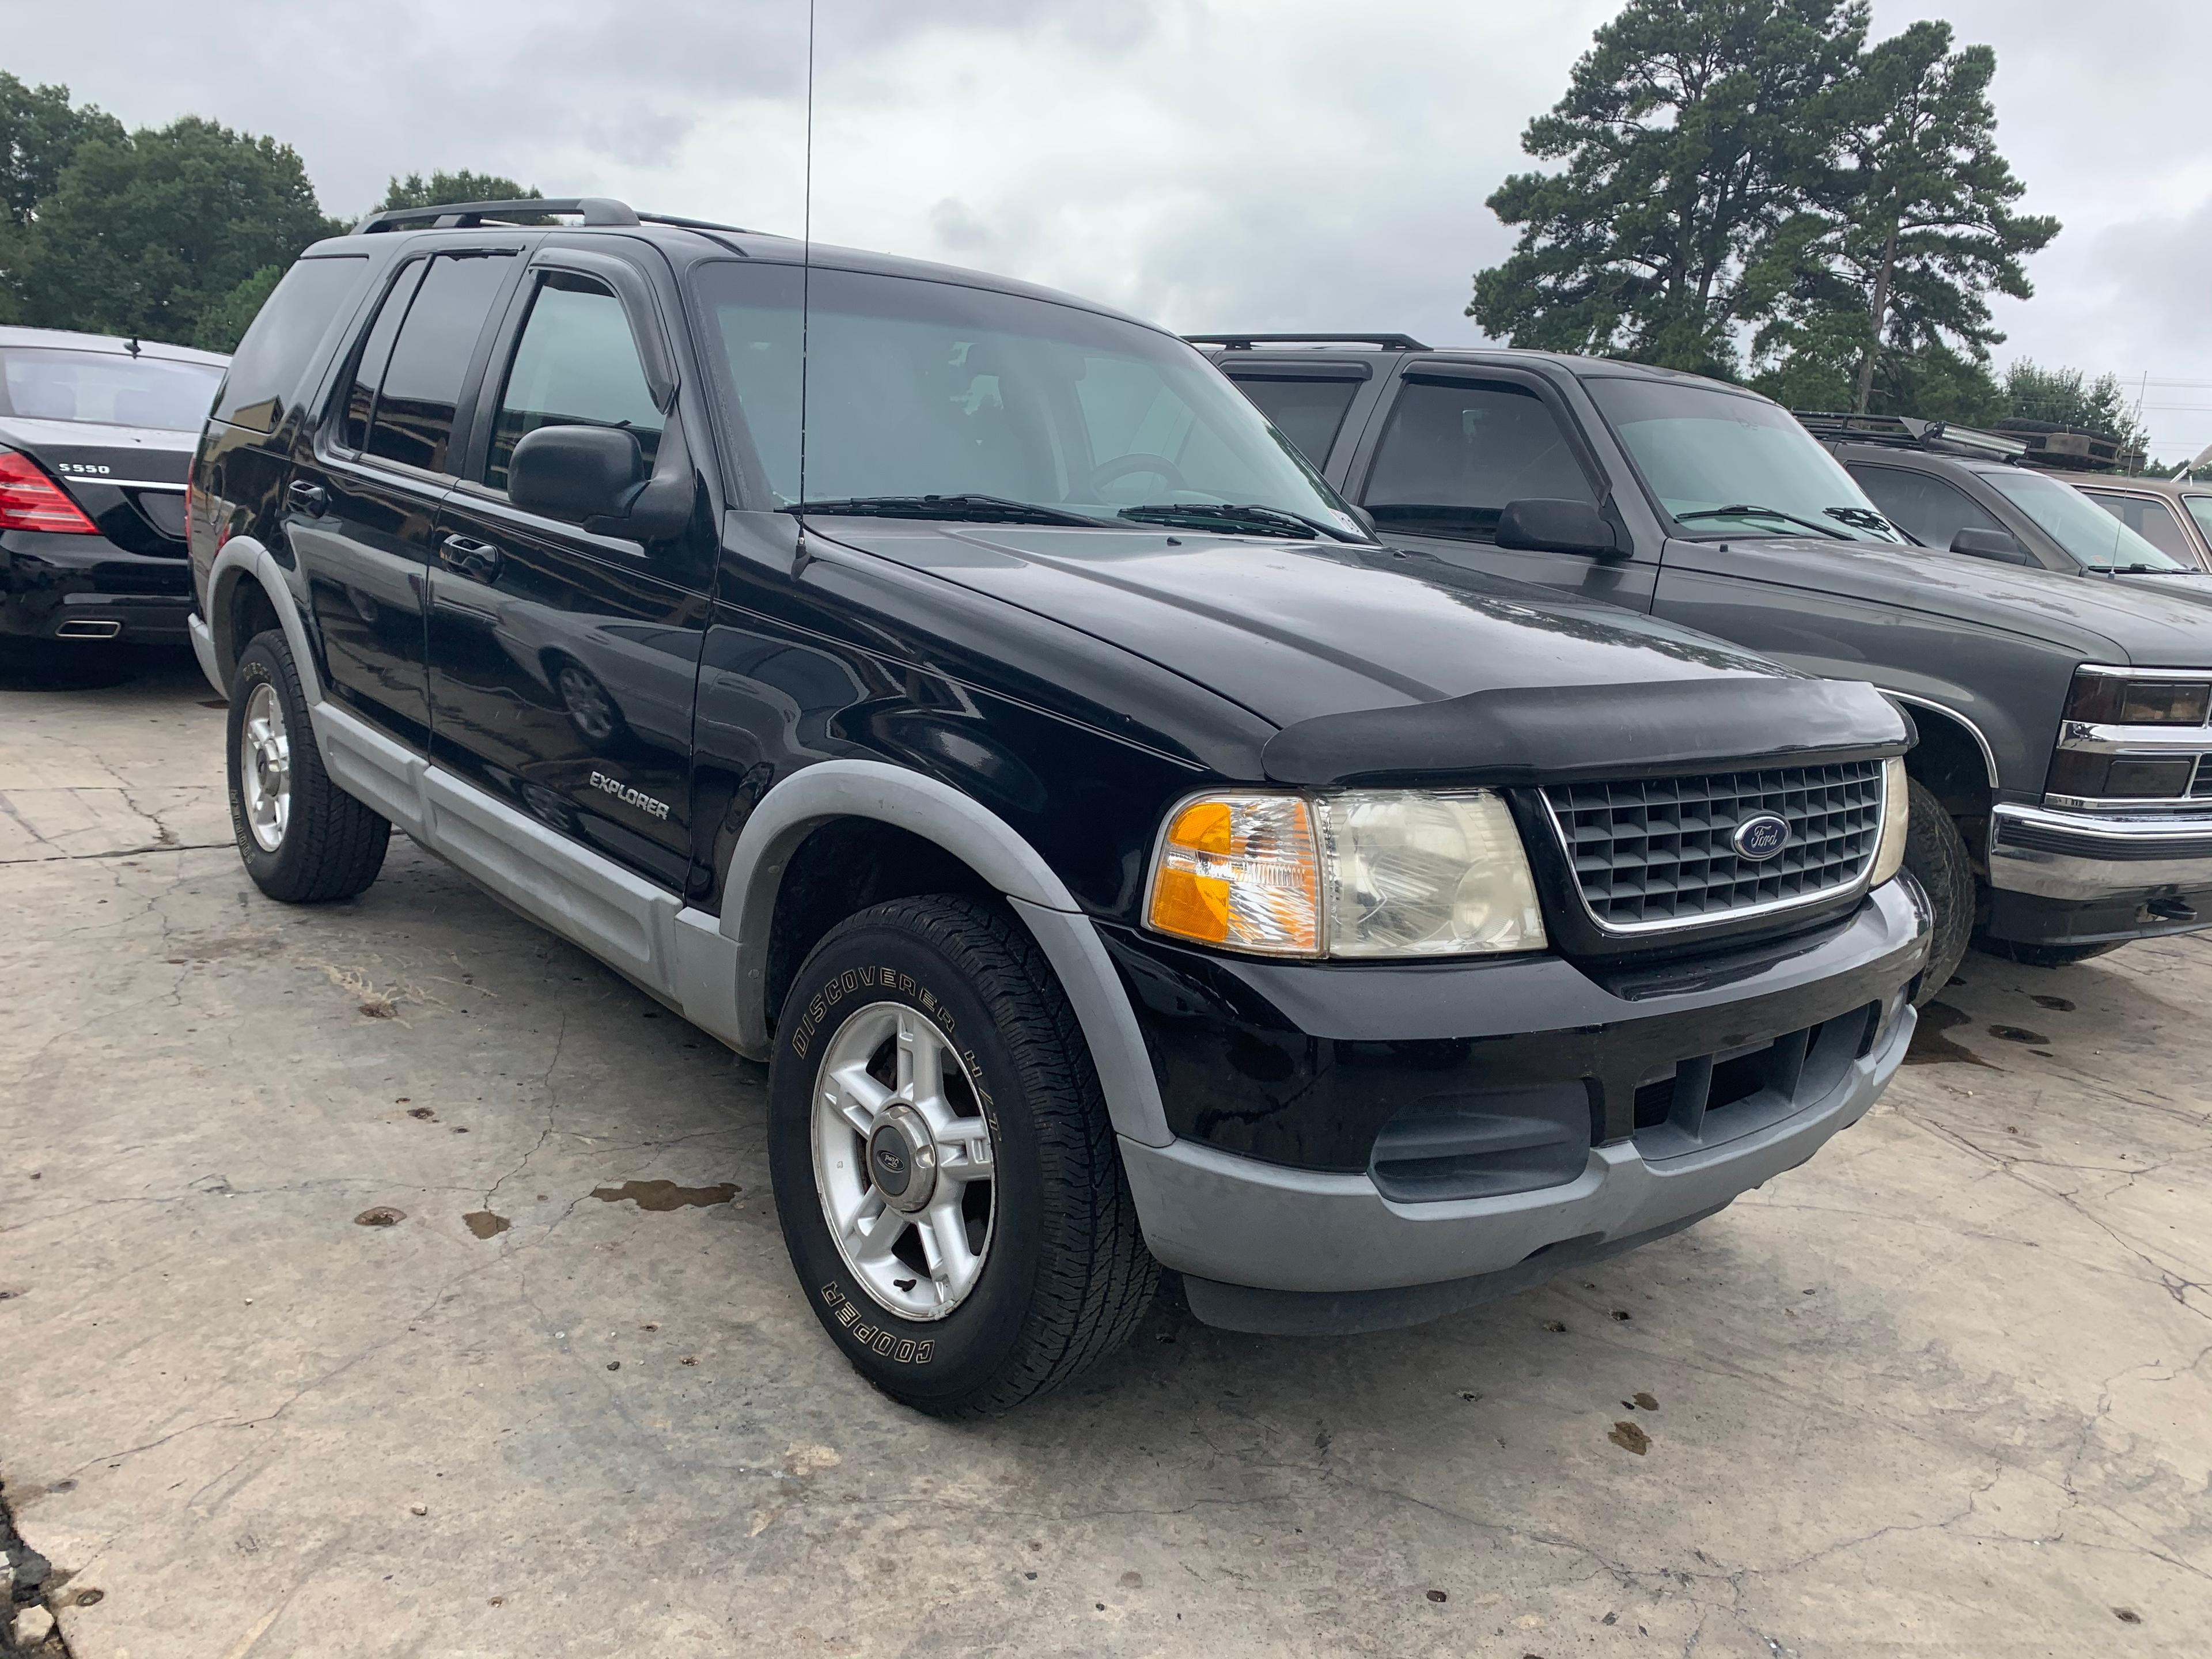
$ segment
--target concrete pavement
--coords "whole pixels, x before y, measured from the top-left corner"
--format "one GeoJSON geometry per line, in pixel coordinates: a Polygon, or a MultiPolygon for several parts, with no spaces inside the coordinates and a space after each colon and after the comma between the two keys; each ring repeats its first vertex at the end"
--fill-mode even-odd
{"type": "Polygon", "coordinates": [[[1222,1335],[1163,1306],[1125,1355],[1074,1389],[1003,1421],[951,1427],[909,1414],[857,1381],[797,1296],[769,1201],[762,1144],[763,1075],[403,840],[361,901],[289,909],[261,898],[228,844],[219,709],[181,661],[106,686],[0,685],[0,1496],[48,1572],[35,1590],[78,1659],[316,1655],[1206,1654],[2180,1655],[2212,1645],[2212,941],[2152,944],[2059,973],[1970,957],[1886,1102],[1814,1160],[1691,1232],[1519,1298],[1406,1333],[1318,1342],[1222,1335]]]}

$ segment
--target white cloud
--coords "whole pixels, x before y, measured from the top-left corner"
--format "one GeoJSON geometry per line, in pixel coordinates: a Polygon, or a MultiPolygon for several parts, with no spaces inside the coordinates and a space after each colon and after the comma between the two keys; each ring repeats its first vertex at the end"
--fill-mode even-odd
{"type": "MultiPolygon", "coordinates": [[[[1481,204],[1506,173],[1526,167],[1517,139],[1528,118],[1551,105],[1613,0],[1510,5],[1462,0],[820,0],[813,225],[822,237],[981,266],[1085,293],[1182,328],[1395,328],[1443,343],[1476,337],[1462,312],[1473,270],[1502,255],[1511,240],[1481,204]]],[[[398,172],[463,167],[508,173],[556,193],[610,193],[664,208],[795,233],[804,216],[804,0],[518,0],[318,6],[271,0],[205,0],[198,6],[94,0],[12,13],[7,66],[29,80],[62,80],[137,125],[197,112],[295,144],[332,212],[357,211],[398,172]]],[[[2200,0],[2138,0],[2086,15],[2076,0],[1875,0],[1877,33],[1935,15],[1997,49],[2001,137],[2037,210],[2057,214],[2068,228],[2031,266],[2039,296],[1997,307],[2013,354],[2154,379],[2148,403],[2162,451],[2212,442],[2212,406],[2208,390],[2158,386],[2158,380],[2212,381],[2212,342],[2197,301],[2212,216],[2212,137],[2202,118],[2212,13],[2200,0]]]]}

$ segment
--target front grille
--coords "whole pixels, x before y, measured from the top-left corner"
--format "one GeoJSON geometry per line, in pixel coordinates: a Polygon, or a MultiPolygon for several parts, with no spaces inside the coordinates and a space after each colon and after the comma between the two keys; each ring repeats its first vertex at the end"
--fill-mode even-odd
{"type": "Polygon", "coordinates": [[[2193,799],[2212,798],[2212,755],[2201,755],[2188,793],[2193,799]]]}
{"type": "Polygon", "coordinates": [[[1866,761],[1614,783],[1551,786],[1543,793],[1570,857],[1582,896],[1600,927],[1613,931],[1656,931],[1720,920],[1757,908],[1777,908],[1846,890],[1863,876],[1875,853],[1882,813],[1882,762],[1866,761]],[[1731,842],[1740,824],[1766,813],[1783,818],[1790,831],[1780,851],[1762,861],[1738,854],[1731,842]]]}

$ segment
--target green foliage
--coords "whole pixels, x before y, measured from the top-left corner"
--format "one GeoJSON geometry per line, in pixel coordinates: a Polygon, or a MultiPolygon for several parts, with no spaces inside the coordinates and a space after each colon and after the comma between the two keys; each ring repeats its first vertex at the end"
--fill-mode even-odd
{"type": "Polygon", "coordinates": [[[540,198],[542,192],[502,176],[465,171],[454,173],[434,172],[427,181],[419,173],[392,178],[385,198],[374,210],[378,211],[462,203],[540,198]]]}
{"type": "Polygon", "coordinates": [[[1948,25],[1924,21],[1869,48],[1863,0],[1631,0],[1575,66],[1566,95],[1526,131],[1523,149],[1560,169],[1510,176],[1487,204],[1520,237],[1505,261],[1477,274],[1469,316],[1516,345],[1614,355],[1734,378],[1747,353],[1759,385],[1797,407],[1863,408],[1964,420],[1995,418],[2003,401],[1986,365],[1995,331],[1986,296],[2032,293],[2021,261],[2057,234],[2057,221],[2014,212],[2024,188],[1996,148],[1990,49],[1954,50],[1948,25]]]}
{"type": "Polygon", "coordinates": [[[30,87],[11,74],[0,70],[0,207],[16,227],[28,227],[39,203],[52,191],[79,145],[89,138],[123,142],[125,131],[118,120],[92,106],[72,107],[67,87],[58,85],[30,87]]]}
{"type": "Polygon", "coordinates": [[[2148,443],[2148,430],[2133,416],[2132,402],[2115,374],[2107,372],[2091,381],[2081,369],[2068,368],[2045,368],[2024,357],[2009,365],[2002,386],[2003,416],[2082,429],[2120,441],[2123,447],[2142,451],[2148,443]]]}
{"type": "Polygon", "coordinates": [[[198,118],[183,118],[165,129],[85,141],[36,210],[15,273],[23,319],[33,324],[179,342],[196,337],[203,319],[266,266],[288,266],[303,246],[331,233],[295,152],[270,138],[243,135],[198,118]]]}
{"type": "MultiPolygon", "coordinates": [[[[1848,407],[1879,410],[1878,388],[1893,404],[1918,383],[1955,380],[1954,363],[1986,364],[1989,347],[2004,337],[1993,327],[1985,296],[1993,289],[2022,300],[2033,295],[2021,258],[2048,245],[2060,229],[2057,219],[2012,211],[2025,188],[1995,147],[1996,114],[1988,95],[1996,65],[1993,52],[1978,45],[1953,53],[1948,24],[1923,21],[1865,52],[1830,107],[1839,118],[1832,164],[1777,239],[1767,258],[1782,300],[1756,339],[1755,354],[1767,362],[1808,356],[1827,369],[1848,361],[1855,380],[1848,407]]],[[[1941,417],[1934,409],[1914,406],[1893,411],[1941,417]]]]}
{"type": "Polygon", "coordinates": [[[273,263],[258,269],[202,311],[188,343],[204,349],[228,353],[234,351],[241,337],[289,267],[273,263]]]}
{"type": "Polygon", "coordinates": [[[1522,233],[1505,262],[1479,273],[1468,312],[1486,331],[1518,345],[1622,356],[1678,368],[1729,374],[1738,363],[1737,331],[1769,316],[1787,269],[1769,257],[1774,238],[1818,186],[1828,167],[1839,86],[1855,69],[1868,23],[1863,0],[1631,0],[1575,66],[1567,93],[1552,112],[1532,121],[1522,141],[1531,157],[1565,163],[1564,171],[1511,175],[1487,201],[1502,222],[1522,233]]]}

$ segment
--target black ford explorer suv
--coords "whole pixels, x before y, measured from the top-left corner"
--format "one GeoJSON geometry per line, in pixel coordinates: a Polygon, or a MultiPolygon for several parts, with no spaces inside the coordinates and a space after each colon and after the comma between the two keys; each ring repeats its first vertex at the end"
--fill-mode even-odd
{"type": "MultiPolygon", "coordinates": [[[[1905,505],[1850,458],[1850,475],[1780,406],[1737,386],[1622,362],[1504,349],[1431,350],[1404,337],[1201,336],[1219,365],[1395,545],[1445,564],[1540,582],[1708,632],[1814,673],[1869,682],[1911,708],[1920,740],[1907,762],[1912,801],[1910,869],[1929,894],[1937,929],[1923,1000],[1939,992],[1976,930],[1986,947],[2043,966],[2077,961],[2136,938],[2212,926],[2212,577],[2085,575],[2079,562],[2025,556],[1974,518],[1955,521],[1972,532],[1914,545],[1905,505]]],[[[2063,483],[1996,463],[2006,489],[2053,496],[2112,548],[2118,526],[2063,483]]],[[[2132,536],[2141,551],[2125,562],[2170,562],[2132,536]]]]}
{"type": "Polygon", "coordinates": [[[1129,1333],[1164,1266],[1182,1272],[1200,1317],[1252,1330],[1354,1329],[1416,1322],[1686,1224],[1806,1157],[1869,1108],[1905,1049],[1928,927],[1903,857],[1905,718],[1869,688],[1804,677],[1667,624],[1385,551],[1200,355],[1170,336],[1078,301],[975,274],[649,216],[592,198],[383,215],[304,255],[254,324],[194,462],[191,535],[205,670],[230,700],[229,780],[238,847],[264,893],[301,902],[360,893],[399,828],[739,1051],[769,1061],[769,1159],[787,1240],[809,1303],[852,1363],[896,1397],[943,1413],[1000,1409],[1074,1374],[1129,1333]],[[581,221],[520,228],[502,212],[581,221]]]}
{"type": "Polygon", "coordinates": [[[0,326],[0,648],[33,649],[32,641],[184,642],[191,599],[184,532],[185,471],[227,360],[217,355],[175,346],[50,330],[0,326]]]}

